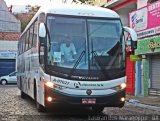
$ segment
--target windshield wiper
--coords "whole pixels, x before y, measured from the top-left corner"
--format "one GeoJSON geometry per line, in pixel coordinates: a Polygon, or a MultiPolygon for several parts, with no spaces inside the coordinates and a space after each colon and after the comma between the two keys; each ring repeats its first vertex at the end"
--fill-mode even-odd
{"type": "MultiPolygon", "coordinates": [[[[93,63],[94,60],[93,60],[95,56],[98,56],[97,52],[92,50],[91,54],[92,52],[92,65],[93,63]]],[[[98,69],[98,68],[97,67],[97,69],[98,69]]]]}
{"type": "Polygon", "coordinates": [[[99,65],[102,65],[102,63],[99,58],[95,59],[95,57],[99,57],[98,56],[97,52],[93,50],[91,53],[92,53],[92,65],[93,63],[93,59],[94,59],[96,63],[95,64],[95,65],[98,71],[99,70],[100,70],[105,78],[108,78],[106,77],[110,78],[109,77],[108,74],[104,73],[107,71],[99,65]]]}
{"type": "Polygon", "coordinates": [[[86,52],[87,51],[83,50],[75,63],[69,75],[70,78],[72,74],[74,70],[75,70],[82,59],[86,52]]]}

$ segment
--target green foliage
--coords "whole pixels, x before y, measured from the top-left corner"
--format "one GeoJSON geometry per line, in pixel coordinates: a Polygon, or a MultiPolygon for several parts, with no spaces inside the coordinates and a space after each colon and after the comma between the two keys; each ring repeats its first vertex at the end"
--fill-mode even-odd
{"type": "Polygon", "coordinates": [[[31,11],[28,12],[30,13],[25,13],[17,14],[16,17],[17,18],[21,21],[21,31],[22,33],[30,21],[39,9],[41,7],[39,6],[33,6],[31,11]]]}
{"type": "Polygon", "coordinates": [[[21,23],[21,32],[23,32],[26,27],[34,15],[35,14],[28,13],[27,15],[23,15],[21,21],[20,19],[21,23]]]}
{"type": "Polygon", "coordinates": [[[30,21],[21,21],[21,32],[23,32],[29,22],[30,21]]]}

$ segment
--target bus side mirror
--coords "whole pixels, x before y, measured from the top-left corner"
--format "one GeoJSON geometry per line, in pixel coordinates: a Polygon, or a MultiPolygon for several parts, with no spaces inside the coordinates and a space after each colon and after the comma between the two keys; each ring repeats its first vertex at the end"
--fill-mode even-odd
{"type": "Polygon", "coordinates": [[[131,28],[127,27],[123,27],[124,31],[125,31],[130,34],[130,39],[128,39],[126,43],[129,44],[130,44],[132,50],[134,51],[137,47],[137,33],[131,28]]]}
{"type": "Polygon", "coordinates": [[[40,23],[39,28],[39,40],[41,45],[44,45],[45,41],[46,33],[46,28],[44,23],[40,23]]]}

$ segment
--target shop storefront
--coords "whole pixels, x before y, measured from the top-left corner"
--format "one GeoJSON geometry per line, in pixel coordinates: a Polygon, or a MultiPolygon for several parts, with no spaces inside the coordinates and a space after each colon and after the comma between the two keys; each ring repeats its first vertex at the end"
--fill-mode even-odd
{"type": "Polygon", "coordinates": [[[0,76],[6,75],[14,71],[15,71],[16,65],[16,61],[17,45],[17,41],[0,41],[0,76]]]}
{"type": "Polygon", "coordinates": [[[143,69],[142,74],[143,78],[142,83],[144,94],[145,95],[160,95],[160,36],[155,36],[153,37],[149,37],[145,39],[142,39],[138,41],[138,47],[136,51],[137,56],[138,55],[142,55],[142,65],[143,69]]]}
{"type": "Polygon", "coordinates": [[[12,72],[15,71],[16,64],[16,60],[17,46],[19,36],[21,33],[21,24],[20,20],[16,19],[16,17],[9,11],[5,1],[4,0],[0,0],[0,33],[0,77],[4,75],[7,75],[12,72]]]}
{"type": "Polygon", "coordinates": [[[151,3],[137,10],[130,13],[129,16],[129,24],[137,33],[138,38],[138,42],[136,54],[138,55],[142,55],[142,61],[137,63],[136,64],[136,93],[137,91],[136,95],[148,96],[148,95],[152,94],[157,95],[159,94],[160,84],[159,80],[160,80],[160,35],[159,37],[160,31],[160,8],[159,10],[160,4],[160,0],[158,0],[156,1],[151,3]],[[137,75],[141,75],[142,76],[137,76],[137,75]]]}

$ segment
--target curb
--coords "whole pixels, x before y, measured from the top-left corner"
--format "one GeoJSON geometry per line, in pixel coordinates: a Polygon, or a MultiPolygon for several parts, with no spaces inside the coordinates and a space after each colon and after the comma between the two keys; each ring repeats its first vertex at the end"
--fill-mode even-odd
{"type": "Polygon", "coordinates": [[[154,110],[160,112],[160,107],[149,105],[138,102],[140,101],[130,102],[131,101],[126,101],[126,104],[136,107],[138,107],[148,109],[154,110]]]}

